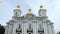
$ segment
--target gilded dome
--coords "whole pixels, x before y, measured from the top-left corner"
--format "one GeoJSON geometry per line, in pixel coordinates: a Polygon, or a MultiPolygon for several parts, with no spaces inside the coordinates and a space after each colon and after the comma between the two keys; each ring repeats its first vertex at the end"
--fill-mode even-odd
{"type": "Polygon", "coordinates": [[[20,10],[20,6],[18,6],[14,9],[16,10],[20,10]]]}
{"type": "Polygon", "coordinates": [[[29,7],[29,12],[26,14],[32,14],[31,9],[29,7]]]}

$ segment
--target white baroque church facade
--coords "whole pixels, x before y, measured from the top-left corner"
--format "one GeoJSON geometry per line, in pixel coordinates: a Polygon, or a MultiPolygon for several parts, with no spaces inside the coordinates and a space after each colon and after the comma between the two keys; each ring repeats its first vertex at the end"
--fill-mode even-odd
{"type": "Polygon", "coordinates": [[[48,18],[46,14],[46,12],[47,10],[42,7],[44,6],[40,6],[40,8],[38,12],[39,16],[34,15],[31,11],[31,9],[27,10],[30,11],[25,15],[21,16],[21,11],[20,6],[16,6],[18,7],[14,9],[14,14],[12,18],[8,23],[7,21],[7,25],[5,30],[5,34],[54,34],[54,30],[53,21],[52,23],[49,19],[48,21],[48,18]]]}

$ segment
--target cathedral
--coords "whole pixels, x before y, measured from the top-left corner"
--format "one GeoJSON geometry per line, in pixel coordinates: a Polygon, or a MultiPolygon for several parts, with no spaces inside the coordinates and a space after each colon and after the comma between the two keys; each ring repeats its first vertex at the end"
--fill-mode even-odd
{"type": "Polygon", "coordinates": [[[54,23],[49,20],[47,15],[46,14],[47,10],[41,5],[39,10],[38,11],[38,15],[40,16],[35,16],[37,15],[33,14],[31,8],[29,8],[27,13],[25,15],[21,16],[22,14],[20,6],[18,6],[13,10],[14,16],[13,14],[11,21],[10,19],[8,23],[7,21],[7,25],[5,30],[5,34],[55,34],[54,31],[54,26],[53,25],[54,23]]]}

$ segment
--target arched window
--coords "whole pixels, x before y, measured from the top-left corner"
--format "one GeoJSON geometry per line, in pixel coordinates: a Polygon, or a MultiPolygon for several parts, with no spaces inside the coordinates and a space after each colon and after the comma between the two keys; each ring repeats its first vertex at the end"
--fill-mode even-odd
{"type": "Polygon", "coordinates": [[[31,24],[29,24],[29,28],[27,29],[27,33],[29,34],[33,33],[33,29],[31,28],[31,24]]]}
{"type": "Polygon", "coordinates": [[[20,34],[19,32],[18,34],[20,34]]]}
{"type": "Polygon", "coordinates": [[[22,33],[21,24],[18,25],[20,26],[16,29],[16,33],[18,34],[22,33]]]}
{"type": "Polygon", "coordinates": [[[41,32],[40,34],[42,34],[41,32]]]}
{"type": "Polygon", "coordinates": [[[31,34],[30,32],[29,34],[31,34]]]}

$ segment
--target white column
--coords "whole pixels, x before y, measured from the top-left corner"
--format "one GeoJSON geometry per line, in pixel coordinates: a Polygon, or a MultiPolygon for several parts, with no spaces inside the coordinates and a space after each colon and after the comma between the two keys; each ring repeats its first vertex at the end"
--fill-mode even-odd
{"type": "Polygon", "coordinates": [[[22,33],[26,34],[27,30],[26,32],[26,23],[24,23],[24,32],[22,33]]]}
{"type": "Polygon", "coordinates": [[[48,29],[49,33],[50,34],[52,34],[51,26],[49,22],[48,27],[49,31],[48,29]]]}
{"type": "Polygon", "coordinates": [[[44,34],[48,34],[47,28],[47,24],[45,23],[43,23],[44,29],[44,34]]]}
{"type": "Polygon", "coordinates": [[[53,34],[55,34],[54,27],[54,25],[52,28],[53,34]]]}
{"type": "Polygon", "coordinates": [[[54,27],[52,23],[51,26],[52,34],[55,34],[54,29],[54,27]]]}
{"type": "Polygon", "coordinates": [[[32,25],[33,29],[33,34],[35,34],[35,25],[34,27],[35,23],[32,24],[33,26],[32,25]]]}
{"type": "Polygon", "coordinates": [[[7,25],[5,30],[5,34],[8,34],[9,28],[9,22],[7,22],[7,25]]]}
{"type": "Polygon", "coordinates": [[[27,32],[28,26],[29,28],[28,23],[26,23],[26,31],[25,29],[26,33],[27,34],[29,34],[27,32]]]}
{"type": "Polygon", "coordinates": [[[17,34],[16,31],[16,30],[18,27],[18,23],[14,23],[13,27],[13,31],[12,34],[17,34]]]}
{"type": "Polygon", "coordinates": [[[34,26],[35,34],[37,34],[38,30],[37,32],[38,28],[37,30],[37,23],[34,23],[35,28],[34,26]]]}
{"type": "Polygon", "coordinates": [[[8,34],[8,26],[6,26],[5,33],[6,34],[8,34]]]}
{"type": "Polygon", "coordinates": [[[9,32],[11,31],[11,27],[9,23],[8,27],[9,25],[8,30],[8,34],[12,34],[9,32]]]}
{"type": "Polygon", "coordinates": [[[10,23],[9,28],[8,34],[12,34],[12,33],[13,29],[12,31],[13,25],[11,24],[10,23]]]}
{"type": "Polygon", "coordinates": [[[26,34],[26,23],[22,23],[22,34],[26,34]]]}
{"type": "Polygon", "coordinates": [[[8,34],[12,34],[10,32],[11,29],[10,28],[10,23],[9,25],[8,34]]]}
{"type": "Polygon", "coordinates": [[[11,34],[13,33],[13,23],[11,26],[11,34]]]}
{"type": "Polygon", "coordinates": [[[38,23],[36,23],[36,34],[38,34],[38,23]]]}
{"type": "Polygon", "coordinates": [[[48,34],[50,34],[49,31],[49,24],[47,24],[48,34]]]}
{"type": "Polygon", "coordinates": [[[23,33],[24,29],[23,26],[24,28],[24,24],[20,22],[21,28],[22,30],[20,31],[23,31],[19,34],[24,34],[24,31],[23,33]]]}
{"type": "Polygon", "coordinates": [[[34,34],[36,34],[36,23],[34,23],[34,34]]]}

